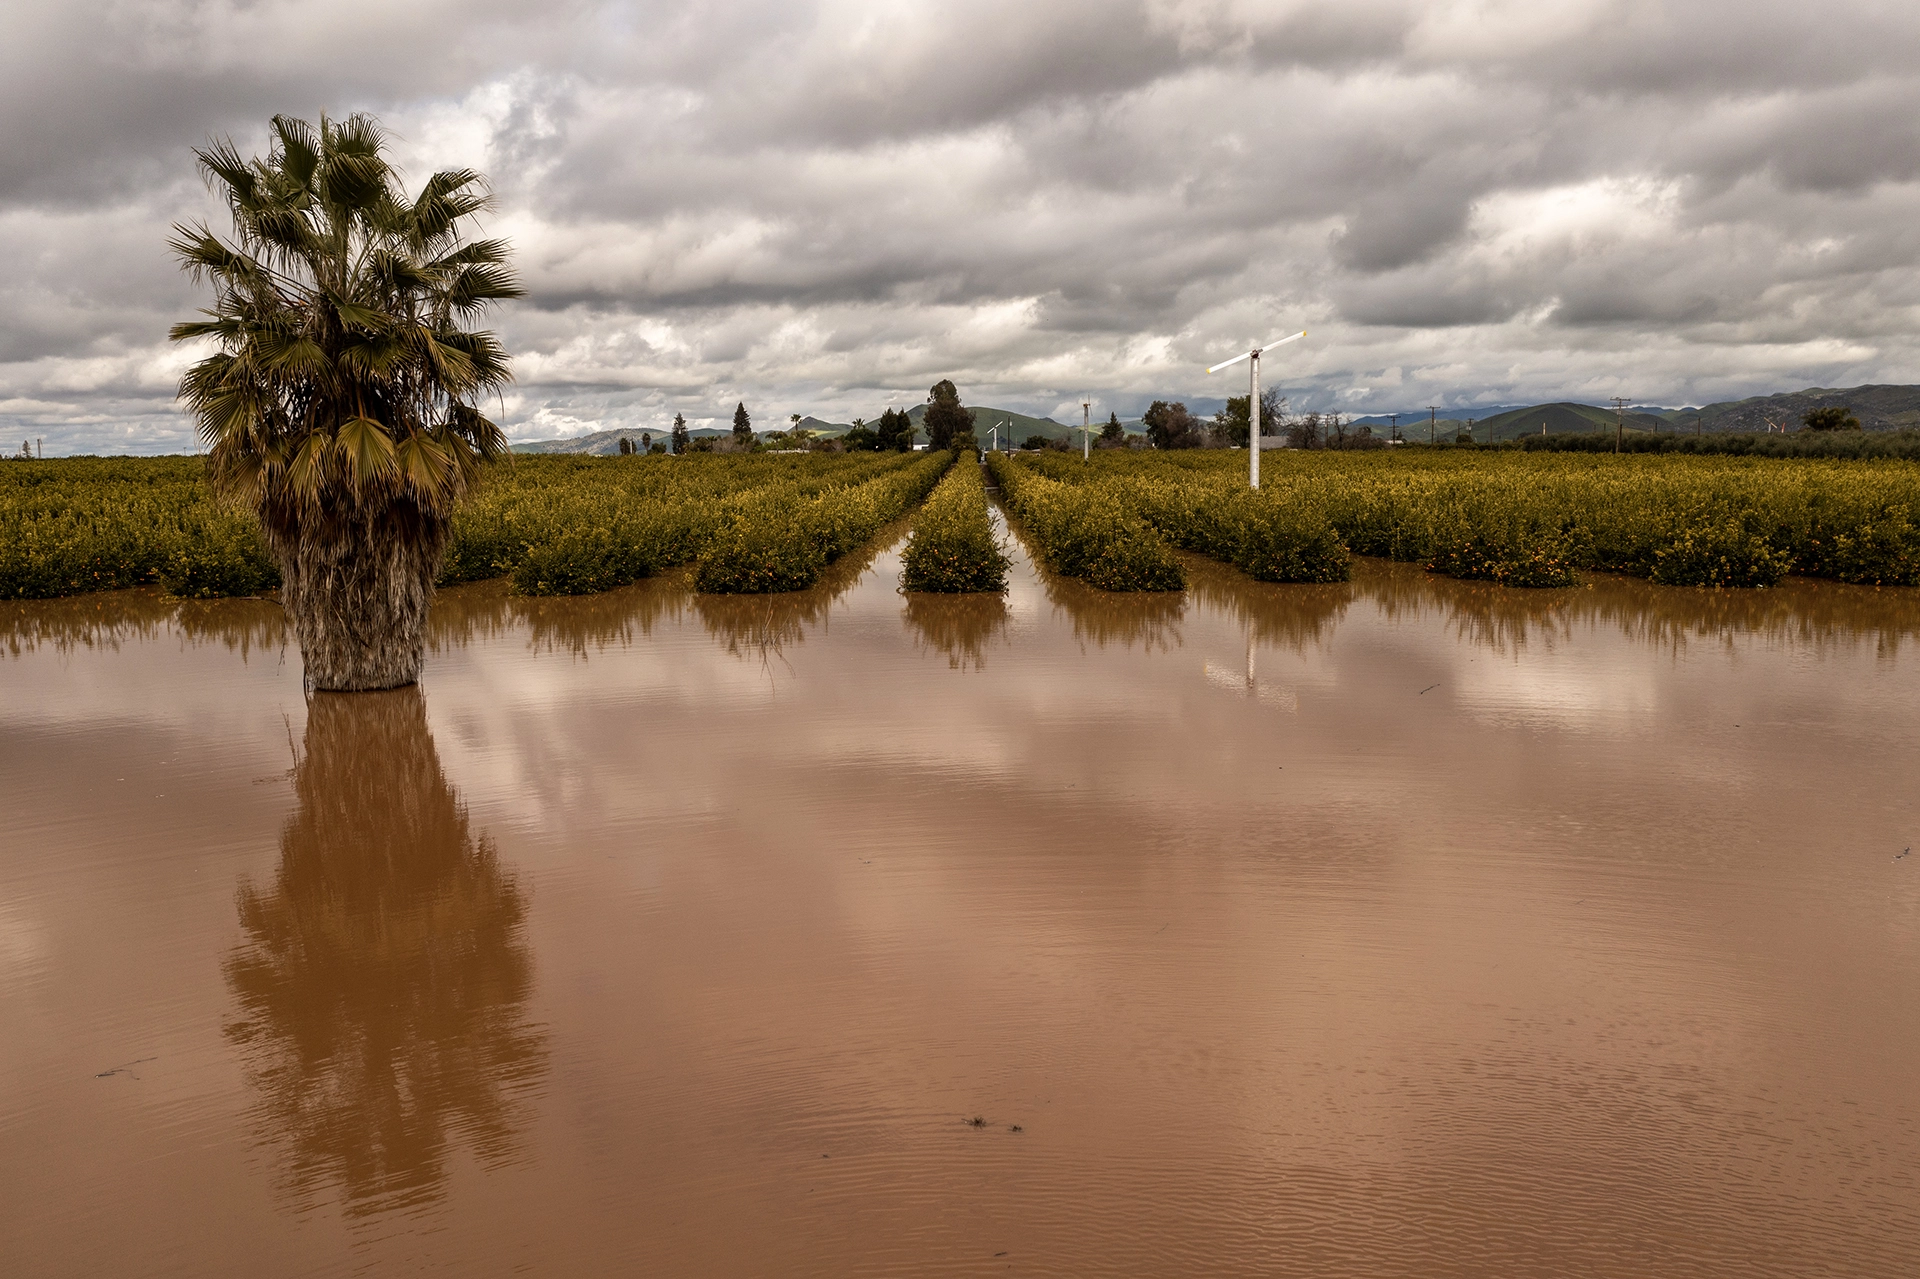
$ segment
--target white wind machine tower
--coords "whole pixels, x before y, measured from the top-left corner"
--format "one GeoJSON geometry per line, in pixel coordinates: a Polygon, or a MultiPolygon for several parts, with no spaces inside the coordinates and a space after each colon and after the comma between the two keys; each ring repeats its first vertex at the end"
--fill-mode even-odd
{"type": "Polygon", "coordinates": [[[1207,369],[1209,374],[1246,360],[1250,361],[1249,405],[1250,423],[1249,451],[1250,455],[1250,486],[1255,489],[1259,488],[1260,451],[1259,361],[1263,351],[1304,338],[1306,330],[1253,348],[1207,369]]]}

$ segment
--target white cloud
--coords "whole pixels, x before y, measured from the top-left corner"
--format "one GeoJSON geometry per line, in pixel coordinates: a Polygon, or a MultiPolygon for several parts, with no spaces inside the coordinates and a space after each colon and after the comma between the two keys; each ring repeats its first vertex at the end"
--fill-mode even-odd
{"type": "Polygon", "coordinates": [[[95,11],[18,6],[0,62],[0,106],[16,124],[0,169],[0,435],[45,434],[51,450],[190,447],[169,390],[182,360],[163,335],[199,301],[164,253],[169,222],[210,212],[188,149],[216,132],[261,150],[269,114],[374,111],[411,179],[458,164],[487,172],[501,201],[488,230],[511,237],[532,295],[494,318],[519,361],[506,421],[514,436],[724,417],[738,399],[771,420],[797,410],[841,419],[916,400],[947,375],[972,399],[1047,413],[1091,397],[1126,414],[1148,400],[1229,394],[1200,370],[1219,351],[1303,323],[1312,337],[1272,371],[1296,407],[1376,408],[1608,395],[1686,403],[1816,384],[1920,380],[1920,16],[1865,0],[1826,6],[1620,0],[1322,5],[1205,0],[1037,5],[996,2],[759,4],[430,3],[382,13],[371,51],[335,6],[152,1],[95,11]]]}

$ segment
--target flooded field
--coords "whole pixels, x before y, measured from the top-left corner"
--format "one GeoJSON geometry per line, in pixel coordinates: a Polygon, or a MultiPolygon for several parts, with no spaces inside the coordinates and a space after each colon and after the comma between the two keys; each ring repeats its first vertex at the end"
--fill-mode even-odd
{"type": "Polygon", "coordinates": [[[1726,594],[1607,579],[1577,591],[1514,593],[1365,561],[1346,587],[1268,587],[1196,560],[1184,595],[1106,597],[1017,566],[1006,601],[901,597],[897,544],[800,597],[695,597],[676,579],[583,599],[522,600],[485,585],[443,593],[421,689],[307,699],[275,605],[174,603],[136,592],[0,607],[0,1270],[30,1276],[289,1274],[1712,1276],[1920,1274],[1920,851],[1920,628],[1920,592],[1810,584],[1726,594]]]}

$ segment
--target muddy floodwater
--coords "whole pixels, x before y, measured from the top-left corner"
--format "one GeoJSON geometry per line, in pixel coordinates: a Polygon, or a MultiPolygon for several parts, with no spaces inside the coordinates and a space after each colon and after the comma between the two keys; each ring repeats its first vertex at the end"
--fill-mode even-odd
{"type": "Polygon", "coordinates": [[[524,600],[487,585],[442,593],[419,690],[304,698],[298,657],[271,602],[173,603],[139,592],[0,607],[0,1268],[19,1276],[182,1275],[1912,1276],[1920,1273],[1920,594],[1812,584],[1729,594],[1606,579],[1574,591],[1511,592],[1364,561],[1347,587],[1271,587],[1197,560],[1183,595],[1114,597],[1041,578],[1022,557],[1005,601],[902,597],[896,539],[801,597],[711,599],[670,578],[583,600],[524,600]]]}

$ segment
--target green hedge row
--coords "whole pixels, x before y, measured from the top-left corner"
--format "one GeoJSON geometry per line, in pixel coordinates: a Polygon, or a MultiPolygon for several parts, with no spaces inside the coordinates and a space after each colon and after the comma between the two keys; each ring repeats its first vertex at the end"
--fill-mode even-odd
{"type": "MultiPolygon", "coordinates": [[[[1790,458],[1868,459],[1883,458],[1920,459],[1920,431],[1904,429],[1888,431],[1794,431],[1782,434],[1725,433],[1721,434],[1650,433],[1638,432],[1623,435],[1618,442],[1621,452],[1643,454],[1715,455],[1790,458]]],[[[1497,447],[1514,447],[1527,452],[1615,453],[1615,431],[1603,431],[1540,436],[1524,435],[1497,447]]]]}
{"type": "MultiPolygon", "coordinates": [[[[1868,585],[1920,585],[1920,466],[1910,462],[1717,457],[1526,454],[1515,450],[1379,452],[1351,454],[1279,452],[1263,462],[1263,493],[1297,508],[1319,510],[1351,551],[1424,564],[1433,572],[1518,586],[1562,586],[1575,581],[1580,570],[1617,572],[1672,585],[1747,587],[1773,585],[1788,572],[1868,585]]],[[[1094,474],[1140,481],[1190,476],[1240,486],[1245,459],[1235,451],[1104,455],[1085,465],[1094,474]]]]}
{"type": "Polygon", "coordinates": [[[454,518],[448,555],[439,579],[442,584],[507,576],[517,593],[535,595],[586,594],[606,590],[697,559],[723,527],[727,503],[760,492],[779,492],[796,502],[911,465],[902,455],[692,455],[684,457],[643,456],[614,458],[550,457],[518,458],[511,469],[499,472],[454,518]]]}
{"type": "Polygon", "coordinates": [[[278,584],[278,574],[250,518],[216,501],[204,484],[202,464],[195,458],[80,458],[43,461],[12,461],[0,466],[0,598],[50,598],[157,583],[179,596],[252,595],[278,584]]]}
{"type": "Polygon", "coordinates": [[[953,461],[955,454],[944,450],[887,467],[882,474],[860,483],[828,488],[810,497],[776,484],[728,499],[720,514],[717,527],[698,559],[695,584],[702,593],[751,594],[800,590],[812,585],[827,565],[872,538],[884,524],[900,517],[926,497],[953,461]]]}
{"type": "Polygon", "coordinates": [[[955,463],[916,517],[909,542],[903,554],[902,585],[907,591],[945,593],[999,592],[1005,589],[1009,561],[993,531],[980,467],[969,454],[955,463]]]}
{"type": "Polygon", "coordinates": [[[1126,500],[1102,485],[1068,485],[1042,475],[1025,463],[995,452],[988,457],[988,466],[1012,511],[1034,539],[1041,557],[1053,571],[1107,591],[1167,591],[1183,589],[1185,577],[1163,541],[1126,500]]]}
{"type": "Polygon", "coordinates": [[[1521,585],[1563,585],[1581,568],[1617,572],[1671,585],[1753,588],[1775,584],[1789,572],[1866,584],[1920,584],[1920,470],[1907,463],[1855,464],[1663,457],[1595,458],[1564,455],[1483,459],[1480,467],[1383,468],[1377,474],[1310,477],[1330,517],[1355,551],[1424,562],[1436,571],[1521,585]]]}
{"type": "Polygon", "coordinates": [[[1066,454],[1032,458],[1031,466],[1052,478],[1069,483],[1097,483],[1110,486],[1174,546],[1229,563],[1259,581],[1324,583],[1350,580],[1351,558],[1337,532],[1317,505],[1296,500],[1294,494],[1269,487],[1258,491],[1246,487],[1244,478],[1163,469],[1156,475],[1141,467],[1096,469],[1066,454]]]}
{"type": "MultiPolygon", "coordinates": [[[[453,519],[441,585],[506,576],[520,594],[576,594],[601,591],[697,558],[721,527],[726,502],[741,494],[777,489],[796,503],[915,465],[918,459],[897,454],[852,455],[701,455],[682,458],[521,457],[490,475],[453,519]]],[[[84,458],[0,464],[0,598],[44,598],[155,584],[180,596],[252,595],[278,585],[278,573],[251,517],[216,500],[205,484],[203,462],[192,457],[84,458]]]]}

